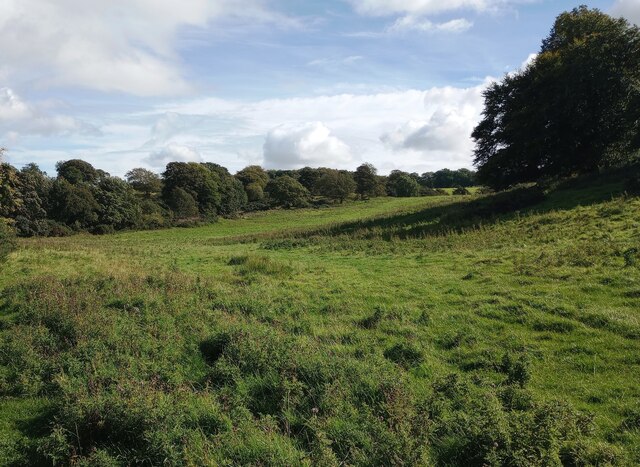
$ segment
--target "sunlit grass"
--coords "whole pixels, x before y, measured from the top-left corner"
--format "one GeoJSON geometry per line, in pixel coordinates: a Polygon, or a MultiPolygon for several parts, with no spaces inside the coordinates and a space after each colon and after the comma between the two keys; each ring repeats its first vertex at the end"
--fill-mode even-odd
{"type": "MultiPolygon", "coordinates": [[[[345,385],[351,370],[363,385],[367,371],[399,379],[415,397],[429,391],[433,382],[452,374],[462,375],[487,394],[504,384],[504,354],[524,355],[531,363],[527,387],[536,401],[559,400],[595,417],[591,440],[611,446],[583,456],[613,458],[617,463],[640,462],[640,433],[629,425],[640,404],[640,255],[640,200],[621,196],[617,184],[592,189],[579,188],[555,193],[542,203],[497,217],[468,221],[456,218],[444,225],[438,206],[464,204],[475,197],[379,199],[328,208],[261,213],[198,228],[23,241],[4,267],[0,284],[8,291],[15,284],[56,281],[76,298],[64,298],[63,310],[78,301],[89,317],[58,315],[77,331],[85,352],[94,352],[101,379],[114,370],[109,358],[118,359],[123,369],[111,376],[125,385],[147,380],[171,389],[168,396],[212,386],[217,401],[249,408],[256,420],[228,414],[223,407],[204,409],[198,395],[189,400],[195,412],[210,411],[221,426],[189,441],[195,461],[219,461],[209,450],[216,445],[228,459],[282,458],[294,463],[310,461],[298,457],[306,448],[294,432],[307,402],[286,406],[257,404],[251,393],[276,375],[258,369],[272,361],[277,374],[292,365],[301,374],[333,361],[336,365],[323,369],[345,385]],[[198,350],[202,342],[213,342],[207,351],[218,352],[215,341],[243,335],[248,347],[220,344],[228,368],[217,362],[210,370],[198,350]],[[215,389],[217,380],[240,370],[236,389],[215,389]],[[267,360],[247,363],[252,351],[267,360]],[[236,439],[225,430],[228,423],[236,427],[236,439]]],[[[336,408],[320,406],[321,419],[310,413],[303,423],[327,423],[309,428],[317,436],[333,436],[366,421],[331,412],[336,408]]],[[[30,432],[16,428],[16,395],[2,403],[3,431],[14,446],[30,432]]],[[[25,404],[36,412],[58,393],[24,387],[25,404]]],[[[361,403],[360,396],[341,394],[321,396],[351,409],[361,403]]],[[[83,377],[86,365],[74,355],[76,370],[64,370],[69,384],[83,377]]],[[[142,407],[163,395],[129,390],[142,407]]],[[[31,299],[56,301],[55,287],[39,286],[43,294],[31,299]]],[[[14,309],[4,307],[5,339],[12,328],[14,309]]],[[[447,451],[435,442],[430,458],[446,459],[447,451]]],[[[64,385],[63,392],[78,395],[79,388],[64,385]]],[[[330,453],[315,452],[314,459],[330,459],[330,453]]],[[[174,423],[189,425],[177,414],[174,423]]],[[[337,450],[357,462],[358,456],[337,450]]],[[[309,440],[316,450],[323,443],[309,440]]],[[[38,326],[49,326],[42,316],[38,326]]]]}

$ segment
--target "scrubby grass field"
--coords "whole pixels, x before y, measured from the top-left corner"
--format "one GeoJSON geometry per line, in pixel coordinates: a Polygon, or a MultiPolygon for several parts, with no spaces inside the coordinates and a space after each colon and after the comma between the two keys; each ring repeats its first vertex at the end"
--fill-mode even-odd
{"type": "Polygon", "coordinates": [[[323,209],[267,212],[199,228],[24,241],[3,267],[0,279],[0,464],[70,463],[81,465],[162,464],[195,465],[638,465],[640,454],[640,199],[623,196],[620,183],[592,182],[561,188],[543,199],[525,190],[504,196],[379,199],[323,209]]]}

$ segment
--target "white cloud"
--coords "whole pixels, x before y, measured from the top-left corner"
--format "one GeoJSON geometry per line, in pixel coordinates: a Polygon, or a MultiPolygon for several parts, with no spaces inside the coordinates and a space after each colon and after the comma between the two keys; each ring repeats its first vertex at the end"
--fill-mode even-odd
{"type": "Polygon", "coordinates": [[[435,23],[429,20],[413,16],[405,16],[396,20],[391,26],[387,28],[387,32],[392,33],[399,33],[415,31],[420,32],[434,32],[457,33],[461,33],[466,31],[473,27],[473,22],[463,18],[456,19],[441,23],[435,23]]]}
{"type": "Polygon", "coordinates": [[[82,134],[97,136],[101,133],[96,127],[75,118],[65,115],[51,115],[44,107],[27,103],[11,89],[6,87],[0,89],[0,129],[9,140],[16,140],[18,136],[27,134],[44,136],[59,135],[82,134]]]}
{"type": "Polygon", "coordinates": [[[179,60],[174,50],[177,33],[181,27],[203,27],[213,20],[223,18],[243,18],[258,22],[265,21],[277,22],[285,20],[262,7],[261,0],[244,0],[238,3],[231,0],[3,0],[0,4],[0,53],[3,58],[2,73],[9,76],[24,74],[30,81],[36,76],[39,85],[64,85],[81,86],[102,91],[119,91],[144,96],[183,93],[190,88],[181,73],[179,60]]]}
{"type": "MultiPolygon", "coordinates": [[[[347,93],[299,98],[238,101],[216,98],[184,99],[155,106],[150,111],[102,116],[101,139],[86,135],[74,137],[74,146],[61,152],[59,146],[47,151],[12,144],[8,156],[14,163],[27,163],[33,159],[51,169],[56,160],[80,157],[113,174],[122,175],[135,166],[145,166],[160,171],[170,161],[211,161],[221,164],[233,172],[249,164],[262,164],[272,168],[300,167],[306,165],[353,169],[363,161],[372,162],[383,174],[395,169],[421,172],[447,168],[471,167],[473,145],[470,134],[480,117],[483,106],[482,92],[488,81],[465,88],[451,87],[435,87],[427,90],[409,89],[362,89],[360,94],[347,93]]],[[[23,115],[28,104],[5,97],[12,104],[0,106],[0,115],[23,115]]]]}
{"type": "Polygon", "coordinates": [[[640,25],[640,2],[637,0],[617,0],[611,10],[612,15],[623,17],[627,19],[631,22],[637,24],[635,25],[640,25]]]}
{"type": "Polygon", "coordinates": [[[495,10],[510,3],[517,3],[517,0],[436,0],[347,0],[355,9],[360,14],[375,16],[385,16],[399,14],[428,15],[435,14],[464,9],[479,11],[484,11],[495,10]]]}
{"type": "Polygon", "coordinates": [[[522,62],[521,69],[525,69],[531,65],[535,62],[538,56],[538,53],[531,53],[523,63],[522,62]]]}
{"type": "Polygon", "coordinates": [[[481,115],[483,104],[482,91],[486,85],[466,89],[452,88],[437,88],[427,91],[424,98],[425,108],[428,117],[420,120],[410,120],[399,126],[393,131],[382,134],[380,140],[394,151],[405,151],[422,154],[426,158],[434,158],[442,160],[442,166],[449,165],[459,166],[469,163],[474,146],[470,136],[481,115]]]}
{"type": "Polygon", "coordinates": [[[262,163],[272,168],[318,165],[353,168],[363,161],[370,161],[383,172],[397,169],[424,171],[448,167],[453,168],[470,167],[473,147],[470,134],[479,120],[483,106],[482,92],[488,81],[468,88],[444,87],[425,90],[385,90],[360,94],[343,94],[302,98],[265,100],[246,103],[217,99],[199,99],[158,107],[161,116],[168,112],[200,119],[198,126],[172,134],[171,140],[182,143],[186,142],[199,148],[206,160],[213,160],[235,171],[248,161],[237,154],[255,154],[255,145],[263,145],[264,160],[254,158],[252,163],[262,163]]]}
{"type": "Polygon", "coordinates": [[[264,163],[267,168],[300,168],[304,166],[319,166],[344,167],[353,162],[350,147],[338,138],[332,135],[330,129],[320,122],[295,125],[281,125],[268,132],[263,148],[264,156],[264,163]]]}
{"type": "Polygon", "coordinates": [[[170,162],[202,162],[203,160],[201,155],[195,148],[180,145],[175,143],[171,143],[161,149],[150,154],[141,161],[155,169],[162,169],[170,162]]]}

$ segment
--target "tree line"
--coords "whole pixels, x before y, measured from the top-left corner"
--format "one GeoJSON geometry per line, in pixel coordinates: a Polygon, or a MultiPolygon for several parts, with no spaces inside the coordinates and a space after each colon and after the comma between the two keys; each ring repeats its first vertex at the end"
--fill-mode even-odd
{"type": "Polygon", "coordinates": [[[232,175],[226,168],[214,163],[170,162],[161,175],[144,168],[135,168],[127,172],[124,179],[113,176],[83,160],[74,159],[57,163],[55,177],[50,177],[33,163],[18,169],[7,163],[0,164],[0,233],[11,226],[19,236],[62,236],[77,232],[88,232],[101,234],[130,229],[150,229],[174,226],[183,226],[215,220],[219,216],[231,217],[241,212],[283,208],[294,208],[342,202],[350,198],[367,199],[380,196],[406,197],[449,194],[441,187],[458,185],[457,194],[467,194],[465,187],[475,184],[475,173],[466,169],[454,171],[446,169],[434,173],[416,174],[396,170],[387,176],[379,175],[372,164],[363,164],[354,171],[307,167],[297,170],[266,170],[257,165],[249,166],[232,175]]]}

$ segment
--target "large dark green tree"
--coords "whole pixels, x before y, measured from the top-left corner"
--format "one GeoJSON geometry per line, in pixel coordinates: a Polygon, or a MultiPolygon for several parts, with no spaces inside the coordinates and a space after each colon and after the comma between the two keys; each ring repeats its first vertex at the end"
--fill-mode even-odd
{"type": "Polygon", "coordinates": [[[21,202],[15,217],[16,229],[20,236],[45,236],[49,234],[49,224],[47,220],[47,211],[52,181],[36,164],[31,163],[22,168],[18,174],[20,196],[21,202]]]}
{"type": "Polygon", "coordinates": [[[307,189],[295,179],[287,175],[283,175],[270,181],[267,185],[265,189],[271,203],[275,206],[290,208],[295,207],[303,207],[308,205],[310,193],[307,189]]]}
{"type": "Polygon", "coordinates": [[[67,161],[57,162],[56,167],[58,177],[63,178],[72,184],[87,183],[93,183],[97,182],[101,175],[106,175],[104,172],[96,169],[88,162],[78,159],[73,159],[67,161]]]}
{"type": "Polygon", "coordinates": [[[417,181],[410,174],[394,169],[388,177],[387,182],[387,190],[389,195],[397,197],[409,197],[418,196],[420,192],[420,187],[417,181]]]}
{"type": "Polygon", "coordinates": [[[269,181],[269,176],[267,172],[261,167],[256,165],[251,165],[253,166],[248,166],[236,173],[235,177],[242,182],[243,186],[246,187],[250,185],[255,184],[259,186],[263,191],[269,181]]]}
{"type": "Polygon", "coordinates": [[[539,55],[530,65],[490,86],[485,93],[485,107],[482,120],[472,134],[476,142],[475,161],[480,182],[495,188],[504,188],[517,183],[533,181],[546,176],[562,176],[593,171],[599,168],[628,162],[639,148],[640,106],[640,30],[623,19],[615,19],[597,10],[582,6],[558,16],[549,36],[544,40],[539,55]]]}
{"type": "Polygon", "coordinates": [[[213,216],[217,214],[217,210],[221,201],[221,197],[216,175],[208,168],[202,164],[191,162],[187,163],[183,162],[172,162],[167,165],[163,175],[164,179],[164,184],[162,192],[163,199],[169,205],[173,204],[171,198],[174,193],[174,188],[179,188],[189,194],[195,201],[202,216],[213,216]]]}
{"type": "Polygon", "coordinates": [[[17,214],[22,204],[20,189],[20,181],[18,171],[10,164],[0,162],[0,218],[14,218],[17,214]]]}
{"type": "Polygon", "coordinates": [[[371,163],[366,163],[359,166],[354,173],[354,179],[356,183],[356,193],[363,199],[375,196],[378,191],[379,181],[377,175],[377,170],[371,163]]]}
{"type": "Polygon", "coordinates": [[[133,188],[149,197],[153,194],[161,191],[162,187],[162,182],[160,177],[150,170],[143,168],[135,168],[124,174],[127,181],[133,188]]]}
{"type": "Polygon", "coordinates": [[[324,174],[316,181],[314,188],[314,192],[320,195],[339,202],[341,203],[351,195],[356,190],[356,184],[351,174],[347,172],[330,169],[326,169],[324,174]]]}
{"type": "Polygon", "coordinates": [[[98,213],[98,225],[105,226],[105,231],[133,228],[141,223],[142,216],[142,212],[139,201],[134,190],[128,183],[121,179],[116,177],[105,177],[100,181],[98,185],[94,190],[94,196],[99,206],[98,213]]]}
{"type": "Polygon", "coordinates": [[[214,176],[220,195],[220,201],[217,207],[217,213],[227,216],[232,215],[242,210],[247,203],[247,195],[243,186],[242,182],[235,177],[231,175],[227,169],[215,163],[203,163],[204,166],[211,171],[214,176]]]}

